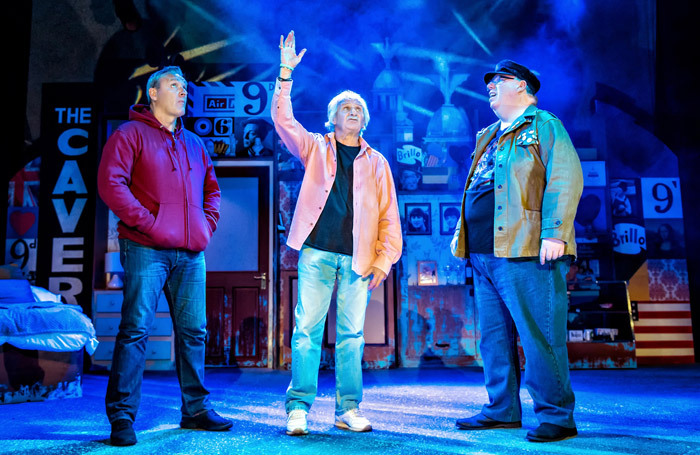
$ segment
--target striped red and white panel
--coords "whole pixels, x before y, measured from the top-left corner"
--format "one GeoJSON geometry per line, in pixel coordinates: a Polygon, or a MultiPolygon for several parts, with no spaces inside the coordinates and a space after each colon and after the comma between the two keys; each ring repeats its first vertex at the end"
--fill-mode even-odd
{"type": "Polygon", "coordinates": [[[638,301],[638,320],[634,322],[637,361],[639,365],[656,365],[694,363],[694,350],[690,306],[689,302],[678,302],[638,301]]]}

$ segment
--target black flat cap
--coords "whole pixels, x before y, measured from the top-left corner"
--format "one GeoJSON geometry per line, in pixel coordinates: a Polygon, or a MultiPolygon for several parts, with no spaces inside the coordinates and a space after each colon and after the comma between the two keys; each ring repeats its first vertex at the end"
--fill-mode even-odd
{"type": "Polygon", "coordinates": [[[484,75],[484,81],[487,85],[495,75],[504,75],[513,76],[519,79],[526,81],[534,95],[540,88],[540,82],[533,72],[526,67],[511,60],[503,60],[498,62],[493,72],[489,72],[484,75]]]}

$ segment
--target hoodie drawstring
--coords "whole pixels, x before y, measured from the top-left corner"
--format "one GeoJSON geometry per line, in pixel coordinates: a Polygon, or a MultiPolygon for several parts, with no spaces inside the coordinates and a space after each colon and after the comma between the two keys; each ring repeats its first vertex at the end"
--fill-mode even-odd
{"type": "Polygon", "coordinates": [[[185,140],[184,142],[185,152],[189,170],[190,172],[192,169],[192,167],[189,156],[189,152],[187,146],[187,141],[185,140]]]}
{"type": "MultiPolygon", "coordinates": [[[[173,151],[170,146],[172,144],[168,144],[168,155],[170,159],[172,166],[172,171],[176,171],[176,166],[175,161],[173,155],[173,151]]],[[[173,149],[175,142],[174,133],[171,133],[172,143],[173,149]]],[[[165,128],[161,126],[161,131],[165,131],[165,128]]],[[[170,138],[169,137],[166,141],[170,140],[170,138]]]]}
{"type": "MultiPolygon", "coordinates": [[[[171,132],[169,130],[169,138],[165,140],[171,141],[168,148],[168,155],[170,159],[172,166],[172,171],[176,171],[177,167],[176,166],[175,159],[174,155],[176,151],[177,138],[176,137],[176,131],[171,132]]],[[[187,145],[186,137],[183,141],[184,149],[189,171],[192,171],[192,166],[187,145]]],[[[160,127],[161,131],[165,132],[166,128],[161,125],[160,127]]]]}
{"type": "MultiPolygon", "coordinates": [[[[185,135],[183,142],[184,145],[186,158],[188,166],[188,170],[191,171],[192,167],[191,162],[189,156],[189,151],[187,145],[187,140],[185,135]]],[[[181,129],[184,129],[184,123],[182,119],[183,118],[179,118],[181,129]]],[[[173,139],[175,143],[175,132],[173,132],[173,139]]],[[[177,127],[176,130],[177,132],[177,127]]]]}

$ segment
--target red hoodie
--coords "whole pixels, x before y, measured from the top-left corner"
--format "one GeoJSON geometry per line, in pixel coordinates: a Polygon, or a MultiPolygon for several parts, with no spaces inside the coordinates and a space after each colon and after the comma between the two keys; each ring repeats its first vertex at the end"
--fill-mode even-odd
{"type": "Polygon", "coordinates": [[[147,105],[133,105],[129,114],[130,121],[120,126],[110,137],[105,145],[98,171],[98,187],[99,195],[120,220],[118,227],[119,237],[132,240],[143,245],[162,248],[181,248],[193,251],[204,251],[219,220],[220,192],[211,160],[200,138],[193,133],[184,129],[180,119],[177,123],[176,131],[172,133],[157,121],[147,105]]]}

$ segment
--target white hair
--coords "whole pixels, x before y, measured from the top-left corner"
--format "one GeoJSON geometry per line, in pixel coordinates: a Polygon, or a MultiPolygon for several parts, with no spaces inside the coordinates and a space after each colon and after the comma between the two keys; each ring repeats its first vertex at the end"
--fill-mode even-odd
{"type": "Polygon", "coordinates": [[[324,124],[329,131],[334,131],[335,128],[334,121],[338,110],[342,103],[348,101],[354,101],[361,105],[363,111],[364,123],[360,132],[361,136],[369,123],[370,117],[366,102],[358,93],[349,90],[345,90],[337,95],[329,102],[327,111],[328,117],[328,121],[324,124]]]}

